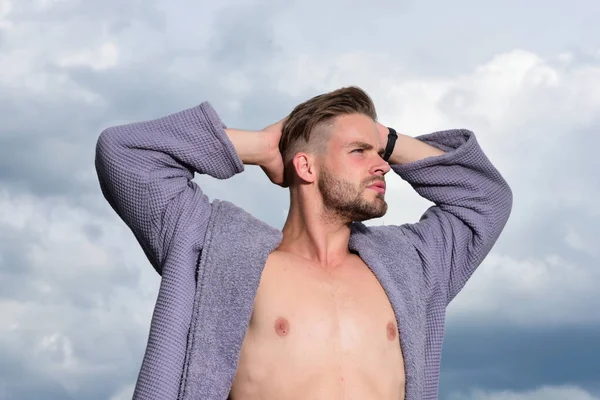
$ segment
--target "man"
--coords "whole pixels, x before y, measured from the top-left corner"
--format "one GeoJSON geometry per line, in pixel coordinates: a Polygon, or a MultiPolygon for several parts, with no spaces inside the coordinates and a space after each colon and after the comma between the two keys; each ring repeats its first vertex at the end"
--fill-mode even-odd
{"type": "Polygon", "coordinates": [[[108,128],[98,140],[96,163],[100,184],[106,199],[134,233],[150,261],[162,277],[146,352],[134,394],[135,399],[331,399],[437,399],[445,309],[493,246],[508,219],[513,199],[508,185],[482,152],[472,132],[464,130],[442,131],[412,139],[380,124],[369,95],[353,86],[320,95],[296,107],[287,118],[257,133],[226,128],[209,102],[160,119],[108,128]],[[273,183],[290,188],[289,215],[281,232],[269,226],[228,202],[209,201],[192,179],[196,172],[224,180],[244,170],[244,164],[261,166],[273,183]],[[417,223],[392,226],[367,227],[360,222],[386,214],[385,175],[392,169],[422,196],[434,203],[417,223]]]}

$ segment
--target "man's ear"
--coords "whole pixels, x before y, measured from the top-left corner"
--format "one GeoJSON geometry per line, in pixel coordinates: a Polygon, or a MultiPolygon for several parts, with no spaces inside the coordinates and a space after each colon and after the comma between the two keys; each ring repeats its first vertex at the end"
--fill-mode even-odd
{"type": "Polygon", "coordinates": [[[294,157],[292,161],[297,176],[303,181],[307,183],[312,183],[316,181],[316,176],[315,161],[314,157],[304,152],[298,152],[294,157]]]}

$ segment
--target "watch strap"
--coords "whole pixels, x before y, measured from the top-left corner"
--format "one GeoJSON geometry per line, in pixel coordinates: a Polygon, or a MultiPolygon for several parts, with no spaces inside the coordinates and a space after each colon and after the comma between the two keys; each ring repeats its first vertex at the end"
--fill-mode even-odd
{"type": "Polygon", "coordinates": [[[396,140],[398,136],[396,132],[393,128],[389,127],[388,128],[389,132],[388,135],[388,139],[383,158],[386,161],[388,161],[394,149],[396,140]]]}

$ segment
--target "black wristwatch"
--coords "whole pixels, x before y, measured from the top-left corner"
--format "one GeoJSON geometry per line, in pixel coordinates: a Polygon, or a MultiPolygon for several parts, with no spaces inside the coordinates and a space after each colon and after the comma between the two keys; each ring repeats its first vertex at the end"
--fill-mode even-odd
{"type": "Polygon", "coordinates": [[[388,128],[389,132],[388,135],[388,139],[383,158],[386,161],[388,161],[390,157],[393,152],[396,140],[398,136],[396,132],[393,128],[389,127],[388,128]]]}

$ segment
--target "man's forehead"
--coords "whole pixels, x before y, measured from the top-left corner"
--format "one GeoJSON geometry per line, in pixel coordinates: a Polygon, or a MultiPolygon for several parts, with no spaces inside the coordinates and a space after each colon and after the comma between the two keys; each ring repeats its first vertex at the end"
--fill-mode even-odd
{"type": "Polygon", "coordinates": [[[359,114],[352,114],[337,117],[332,126],[332,138],[339,144],[343,146],[355,142],[360,141],[369,143],[375,146],[379,144],[379,137],[376,122],[367,116],[359,114]]]}

